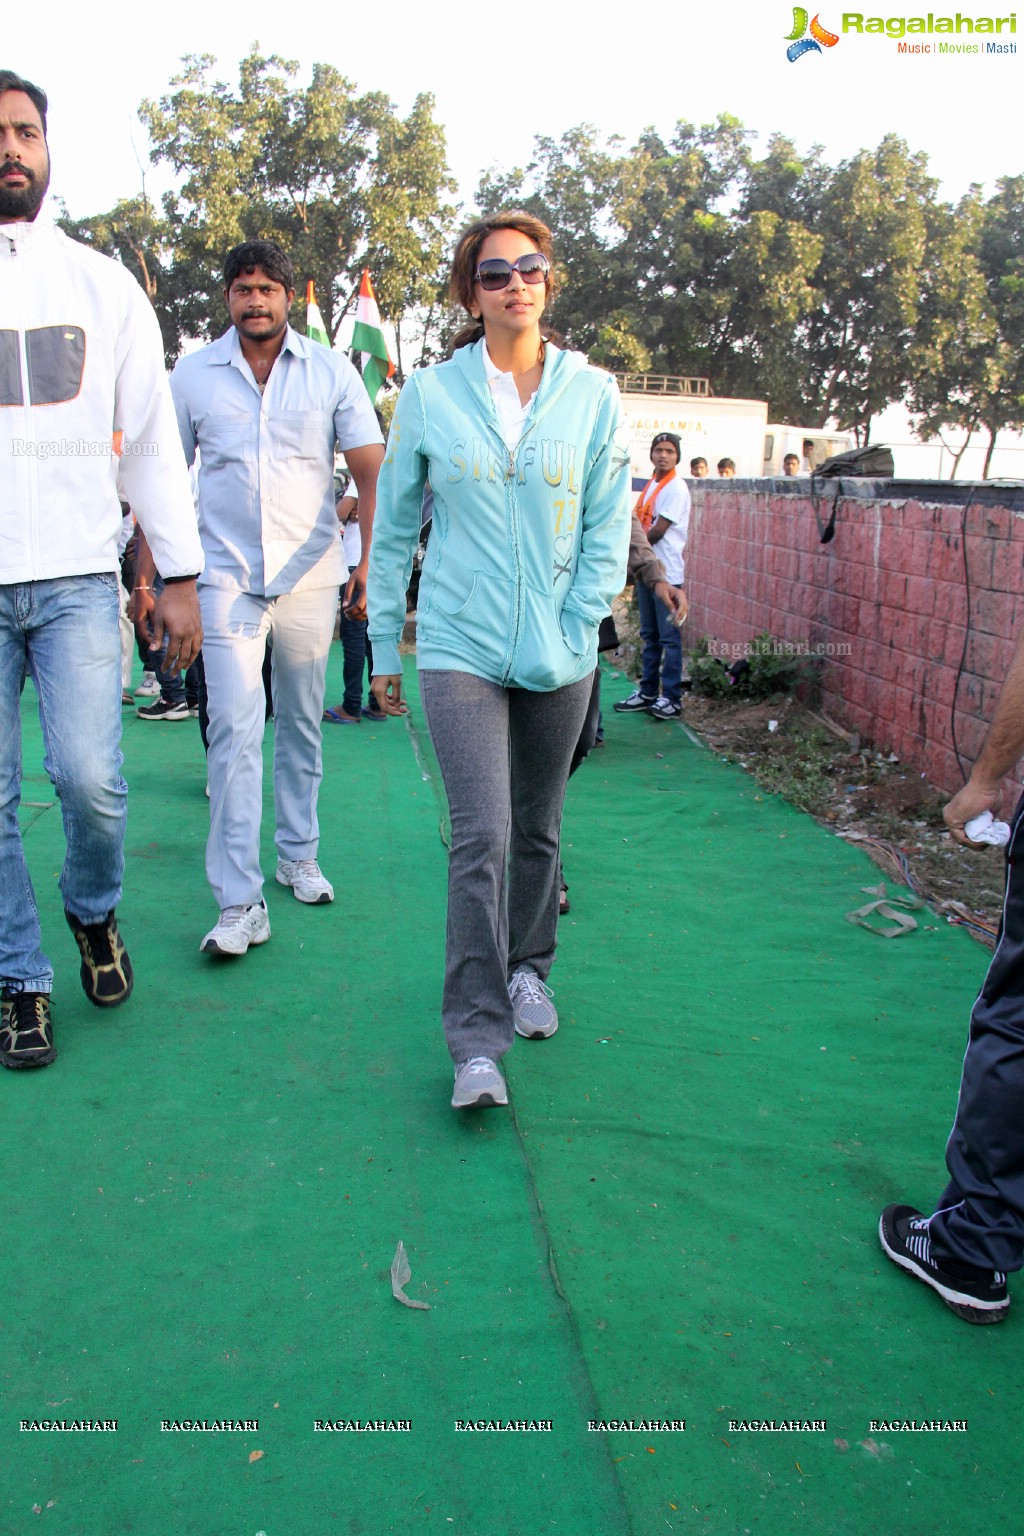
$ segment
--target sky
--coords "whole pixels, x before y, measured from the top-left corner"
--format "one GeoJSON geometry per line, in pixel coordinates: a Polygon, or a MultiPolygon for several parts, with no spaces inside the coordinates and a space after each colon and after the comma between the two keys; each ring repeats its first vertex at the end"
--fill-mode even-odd
{"type": "MultiPolygon", "coordinates": [[[[147,188],[152,196],[169,184],[168,172],[148,170],[148,144],[135,112],[141,99],[164,94],[183,54],[208,52],[218,58],[221,78],[234,86],[238,62],[252,44],[298,61],[303,82],[317,59],[335,65],[362,90],[383,89],[404,114],[420,92],[433,92],[462,199],[468,206],[482,168],[526,164],[536,135],[556,136],[583,121],[630,141],[649,124],[667,136],[679,118],[702,124],[728,112],[756,131],[761,148],[773,131],[789,135],[803,151],[820,142],[832,164],[876,143],[891,130],[925,153],[948,198],[955,199],[975,180],[991,189],[998,176],[1022,171],[1019,126],[1011,106],[1021,98],[1022,55],[909,55],[891,37],[843,32],[839,6],[809,12],[838,42],[789,62],[787,55],[795,8],[781,0],[733,0],[727,6],[692,0],[650,0],[641,6],[588,5],[581,0],[547,0],[543,7],[425,4],[399,0],[378,8],[332,7],[316,16],[265,0],[224,7],[188,0],[155,9],[109,0],[101,10],[54,0],[36,25],[6,29],[0,63],[41,85],[49,95],[53,187],[75,217],[102,211],[141,190],[140,158],[147,166],[147,188]]],[[[909,17],[913,3],[865,0],[881,18],[909,17]]],[[[960,0],[963,15],[981,17],[986,0],[960,0]]],[[[1024,10],[1019,38],[1005,30],[998,40],[1024,46],[1024,10]]],[[[937,43],[948,39],[910,34],[905,41],[937,43]]],[[[984,43],[984,37],[952,37],[953,42],[984,43]]]]}

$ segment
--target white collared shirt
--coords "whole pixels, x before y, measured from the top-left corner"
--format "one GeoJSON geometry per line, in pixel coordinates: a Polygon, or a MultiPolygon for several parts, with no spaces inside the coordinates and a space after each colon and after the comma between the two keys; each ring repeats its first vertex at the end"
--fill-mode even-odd
{"type": "Polygon", "coordinates": [[[170,381],[187,462],[201,452],[198,507],[200,533],[206,557],[205,583],[272,597],[295,590],[338,585],[345,575],[334,496],[334,452],[381,442],[381,434],[364,384],[346,357],[288,329],[263,393],[259,389],[233,326],[216,342],[178,361],[170,381]]]}
{"type": "Polygon", "coordinates": [[[522,435],[536,392],[532,393],[524,405],[520,400],[519,393],[512,373],[499,371],[491,358],[485,341],[483,345],[483,362],[485,374],[494,402],[502,435],[508,450],[514,451],[522,435]]]}

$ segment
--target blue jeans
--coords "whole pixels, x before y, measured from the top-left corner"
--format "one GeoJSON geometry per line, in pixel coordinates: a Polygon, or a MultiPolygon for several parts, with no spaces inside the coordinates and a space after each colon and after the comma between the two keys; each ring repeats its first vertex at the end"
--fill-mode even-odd
{"type": "Polygon", "coordinates": [[[18,820],[22,771],[20,700],[27,675],[31,675],[37,691],[44,746],[44,766],[60,799],[67,850],[59,881],[64,907],[86,925],[102,921],[121,899],[127,787],[121,775],[121,681],[117,576],[107,573],[20,584],[0,584],[0,982],[12,990],[51,991],[54,971],[42,950],[37,904],[25,860],[18,820]]]}
{"type": "Polygon", "coordinates": [[[673,706],[680,706],[682,694],[682,644],[680,631],[673,622],[670,612],[650,590],[638,581],[636,585],[636,592],[642,644],[642,668],[639,690],[644,696],[654,698],[664,695],[673,706]]]}
{"type": "Polygon", "coordinates": [[[348,619],[342,611],[340,625],[340,637],[342,642],[344,659],[343,668],[344,689],[342,706],[346,713],[358,717],[362,708],[364,675],[368,667],[372,674],[372,651],[367,636],[368,622],[348,619]]]}

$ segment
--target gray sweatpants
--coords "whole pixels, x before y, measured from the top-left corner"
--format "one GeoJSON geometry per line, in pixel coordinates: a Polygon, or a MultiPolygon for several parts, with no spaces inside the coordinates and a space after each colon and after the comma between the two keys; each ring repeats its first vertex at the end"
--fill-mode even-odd
{"type": "Polygon", "coordinates": [[[545,980],[550,972],[556,945],[560,821],[569,767],[591,697],[592,675],[551,693],[504,687],[463,672],[422,670],[419,680],[424,711],[448,798],[453,835],[449,869],[446,962],[442,1015],[449,1050],[456,1065],[476,1055],[498,1060],[514,1043],[513,1015],[506,982],[516,968],[527,963],[545,980]]]}

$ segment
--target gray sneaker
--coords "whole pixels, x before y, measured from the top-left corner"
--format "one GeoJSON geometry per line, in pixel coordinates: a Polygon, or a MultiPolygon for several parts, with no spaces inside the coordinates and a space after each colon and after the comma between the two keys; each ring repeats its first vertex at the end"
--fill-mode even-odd
{"type": "Polygon", "coordinates": [[[456,1066],[454,1088],[451,1103],[453,1108],[486,1107],[505,1106],[508,1102],[505,1082],[499,1069],[493,1060],[483,1057],[474,1057],[456,1066]]]}
{"type": "Polygon", "coordinates": [[[532,968],[524,967],[514,972],[508,984],[509,995],[512,1002],[515,1031],[521,1036],[532,1039],[547,1038],[554,1034],[559,1026],[557,1012],[551,999],[553,994],[532,968]]]}

